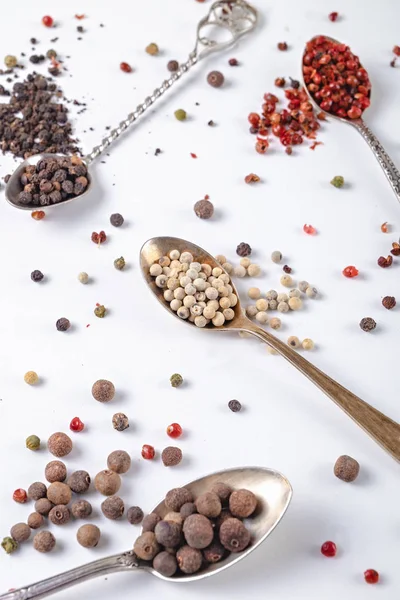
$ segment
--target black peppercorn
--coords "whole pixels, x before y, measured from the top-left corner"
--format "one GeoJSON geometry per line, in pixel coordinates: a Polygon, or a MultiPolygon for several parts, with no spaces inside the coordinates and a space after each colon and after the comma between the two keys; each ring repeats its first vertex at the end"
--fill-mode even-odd
{"type": "Polygon", "coordinates": [[[387,296],[385,296],[382,300],[382,304],[386,309],[390,310],[395,307],[396,303],[396,301],[395,297],[387,296]]]}
{"type": "Polygon", "coordinates": [[[118,431],[123,431],[129,428],[129,421],[127,416],[123,413],[117,413],[113,415],[112,420],[113,427],[118,431]]]}
{"type": "Polygon", "coordinates": [[[194,211],[196,215],[197,216],[202,219],[208,219],[212,217],[214,213],[214,207],[212,203],[208,200],[204,199],[203,200],[197,201],[194,206],[194,211]]]}
{"type": "Polygon", "coordinates": [[[124,218],[121,214],[117,213],[115,213],[110,216],[110,222],[114,227],[118,227],[122,226],[124,222],[124,218]]]}
{"type": "Polygon", "coordinates": [[[66,331],[70,328],[70,321],[66,318],[61,318],[57,320],[56,325],[56,329],[59,331],[65,332],[66,331]]]}
{"type": "Polygon", "coordinates": [[[242,257],[247,257],[247,256],[251,255],[252,250],[249,244],[242,242],[237,246],[236,251],[237,254],[242,257]]]}
{"type": "Polygon", "coordinates": [[[178,61],[174,60],[170,60],[167,64],[167,69],[171,72],[175,72],[179,69],[179,65],[178,61]]]}
{"type": "Polygon", "coordinates": [[[35,270],[31,272],[31,277],[32,281],[37,282],[38,282],[42,281],[44,277],[43,273],[39,270],[35,270]]]}
{"type": "Polygon", "coordinates": [[[238,412],[241,410],[242,406],[240,402],[238,400],[234,399],[228,402],[228,406],[231,411],[234,412],[238,412]]]}
{"type": "Polygon", "coordinates": [[[359,324],[361,329],[366,332],[370,332],[376,328],[376,324],[375,320],[369,317],[368,317],[361,319],[361,320],[359,324]]]}
{"type": "Polygon", "coordinates": [[[224,76],[221,72],[217,71],[212,71],[208,74],[207,78],[207,82],[213,87],[218,88],[222,86],[224,82],[224,76]]]}

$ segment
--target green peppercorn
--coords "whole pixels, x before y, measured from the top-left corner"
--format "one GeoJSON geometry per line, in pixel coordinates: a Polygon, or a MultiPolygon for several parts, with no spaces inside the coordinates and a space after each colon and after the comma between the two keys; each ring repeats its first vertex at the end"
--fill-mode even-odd
{"type": "Polygon", "coordinates": [[[123,270],[126,264],[125,261],[125,260],[122,256],[119,258],[114,260],[114,265],[117,270],[123,270]]]}
{"type": "Polygon", "coordinates": [[[104,305],[98,305],[94,310],[94,314],[99,318],[104,318],[106,314],[107,310],[104,305]]]}
{"type": "Polygon", "coordinates": [[[174,373],[170,378],[170,382],[172,387],[176,388],[183,384],[183,378],[180,374],[174,373]]]}
{"type": "Polygon", "coordinates": [[[12,69],[12,68],[16,67],[17,63],[17,59],[15,56],[11,55],[7,55],[6,57],[5,55],[4,62],[5,64],[8,69],[12,69]]]}
{"type": "Polygon", "coordinates": [[[18,547],[18,543],[11,537],[4,537],[1,546],[7,554],[10,554],[14,552],[18,547]]]}
{"type": "Polygon", "coordinates": [[[337,188],[342,188],[344,185],[344,178],[341,176],[336,176],[331,180],[330,184],[337,188]]]}
{"type": "Polygon", "coordinates": [[[46,54],[47,58],[52,59],[57,57],[57,52],[53,49],[49,49],[46,54]]]}
{"type": "Polygon", "coordinates": [[[146,53],[153,56],[157,55],[159,52],[159,48],[157,44],[155,43],[150,43],[145,49],[146,53]]]}
{"type": "Polygon", "coordinates": [[[34,451],[38,450],[40,447],[40,439],[38,436],[34,435],[30,435],[26,440],[26,447],[31,450],[34,451]]]}
{"type": "Polygon", "coordinates": [[[182,121],[186,120],[187,116],[187,115],[186,111],[182,109],[179,109],[174,112],[174,114],[175,118],[180,121],[182,121]]]}

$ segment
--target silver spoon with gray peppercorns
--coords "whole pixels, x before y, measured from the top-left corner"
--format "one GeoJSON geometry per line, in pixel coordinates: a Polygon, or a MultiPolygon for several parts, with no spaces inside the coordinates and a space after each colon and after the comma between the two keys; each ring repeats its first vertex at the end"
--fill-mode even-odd
{"type": "Polygon", "coordinates": [[[332,400],[365,431],[387,452],[396,460],[400,462],[400,425],[359,398],[320,370],[279,339],[252,322],[242,310],[237,292],[229,275],[213,256],[200,247],[183,239],[171,237],[158,237],[148,240],[143,246],[140,253],[141,268],[147,285],[162,305],[176,318],[190,326],[210,331],[231,332],[246,332],[260,339],[275,350],[309,379],[332,400]]]}
{"type": "Polygon", "coordinates": [[[16,208],[27,210],[33,210],[37,208],[58,206],[82,197],[88,193],[92,185],[92,180],[88,168],[92,162],[106,150],[116,140],[185,73],[200,60],[209,54],[229,47],[241,37],[254,29],[257,23],[257,11],[244,0],[219,0],[212,4],[207,15],[198,23],[195,47],[185,62],[179,65],[176,71],[166,80],[114,129],[91,152],[81,159],[77,156],[67,157],[56,154],[40,154],[29,157],[15,170],[7,183],[5,193],[7,201],[16,208]],[[72,159],[76,164],[68,164],[72,159]]]}
{"type": "MultiPolygon", "coordinates": [[[[196,581],[216,574],[232,566],[247,556],[261,544],[276,527],[286,512],[292,497],[292,488],[288,480],[280,473],[272,469],[260,467],[244,467],[217,472],[194,481],[185,486],[193,498],[198,498],[218,485],[232,490],[242,491],[247,490],[256,498],[256,508],[249,518],[243,518],[243,522],[250,535],[250,544],[242,551],[232,551],[217,562],[210,561],[193,574],[186,574],[180,571],[172,576],[167,576],[158,571],[147,561],[138,559],[137,555],[132,551],[101,559],[26,587],[11,591],[0,596],[0,600],[25,600],[42,598],[93,578],[122,571],[132,571],[143,570],[165,581],[182,582],[196,581]]],[[[167,499],[158,504],[153,511],[161,520],[172,510],[168,506],[167,499]]],[[[234,522],[238,519],[227,519],[234,522]]]]}

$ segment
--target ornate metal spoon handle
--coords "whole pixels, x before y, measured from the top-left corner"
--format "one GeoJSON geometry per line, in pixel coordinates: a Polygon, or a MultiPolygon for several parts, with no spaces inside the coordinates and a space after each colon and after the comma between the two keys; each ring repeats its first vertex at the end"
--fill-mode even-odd
{"type": "Polygon", "coordinates": [[[8,592],[0,596],[0,600],[27,600],[43,598],[75,585],[93,578],[116,572],[138,568],[139,564],[136,557],[133,552],[127,552],[125,553],[116,555],[98,560],[76,568],[61,574],[57,575],[20,589],[8,592]]]}
{"type": "Polygon", "coordinates": [[[114,142],[123,133],[159,98],[185,73],[199,60],[210,53],[227,47],[237,41],[240,37],[249,32],[257,25],[257,11],[244,0],[219,0],[211,6],[208,14],[198,23],[195,49],[190,53],[187,61],[180,65],[179,69],[166,80],[132,112],[97,145],[85,158],[88,165],[114,142]],[[219,42],[212,37],[209,29],[213,27],[220,30],[222,29],[230,36],[225,42],[219,42]]]}
{"type": "Polygon", "coordinates": [[[361,118],[353,123],[354,126],[361,134],[368,144],[382,168],[399,202],[400,202],[400,173],[393,161],[377,138],[361,118]]]}

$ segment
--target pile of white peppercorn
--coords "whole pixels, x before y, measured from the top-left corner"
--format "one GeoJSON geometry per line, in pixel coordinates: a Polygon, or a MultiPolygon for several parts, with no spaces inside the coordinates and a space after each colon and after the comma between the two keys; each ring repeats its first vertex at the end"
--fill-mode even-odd
{"type": "Polygon", "coordinates": [[[164,290],[163,297],[168,302],[172,311],[176,312],[181,319],[190,321],[201,328],[209,324],[219,327],[234,318],[235,314],[234,308],[238,301],[237,296],[233,292],[233,288],[230,284],[230,277],[218,266],[213,267],[206,263],[196,262],[191,252],[181,252],[177,250],[171,250],[168,256],[164,256],[150,267],[150,275],[155,278],[155,283],[157,287],[164,290]]]}

